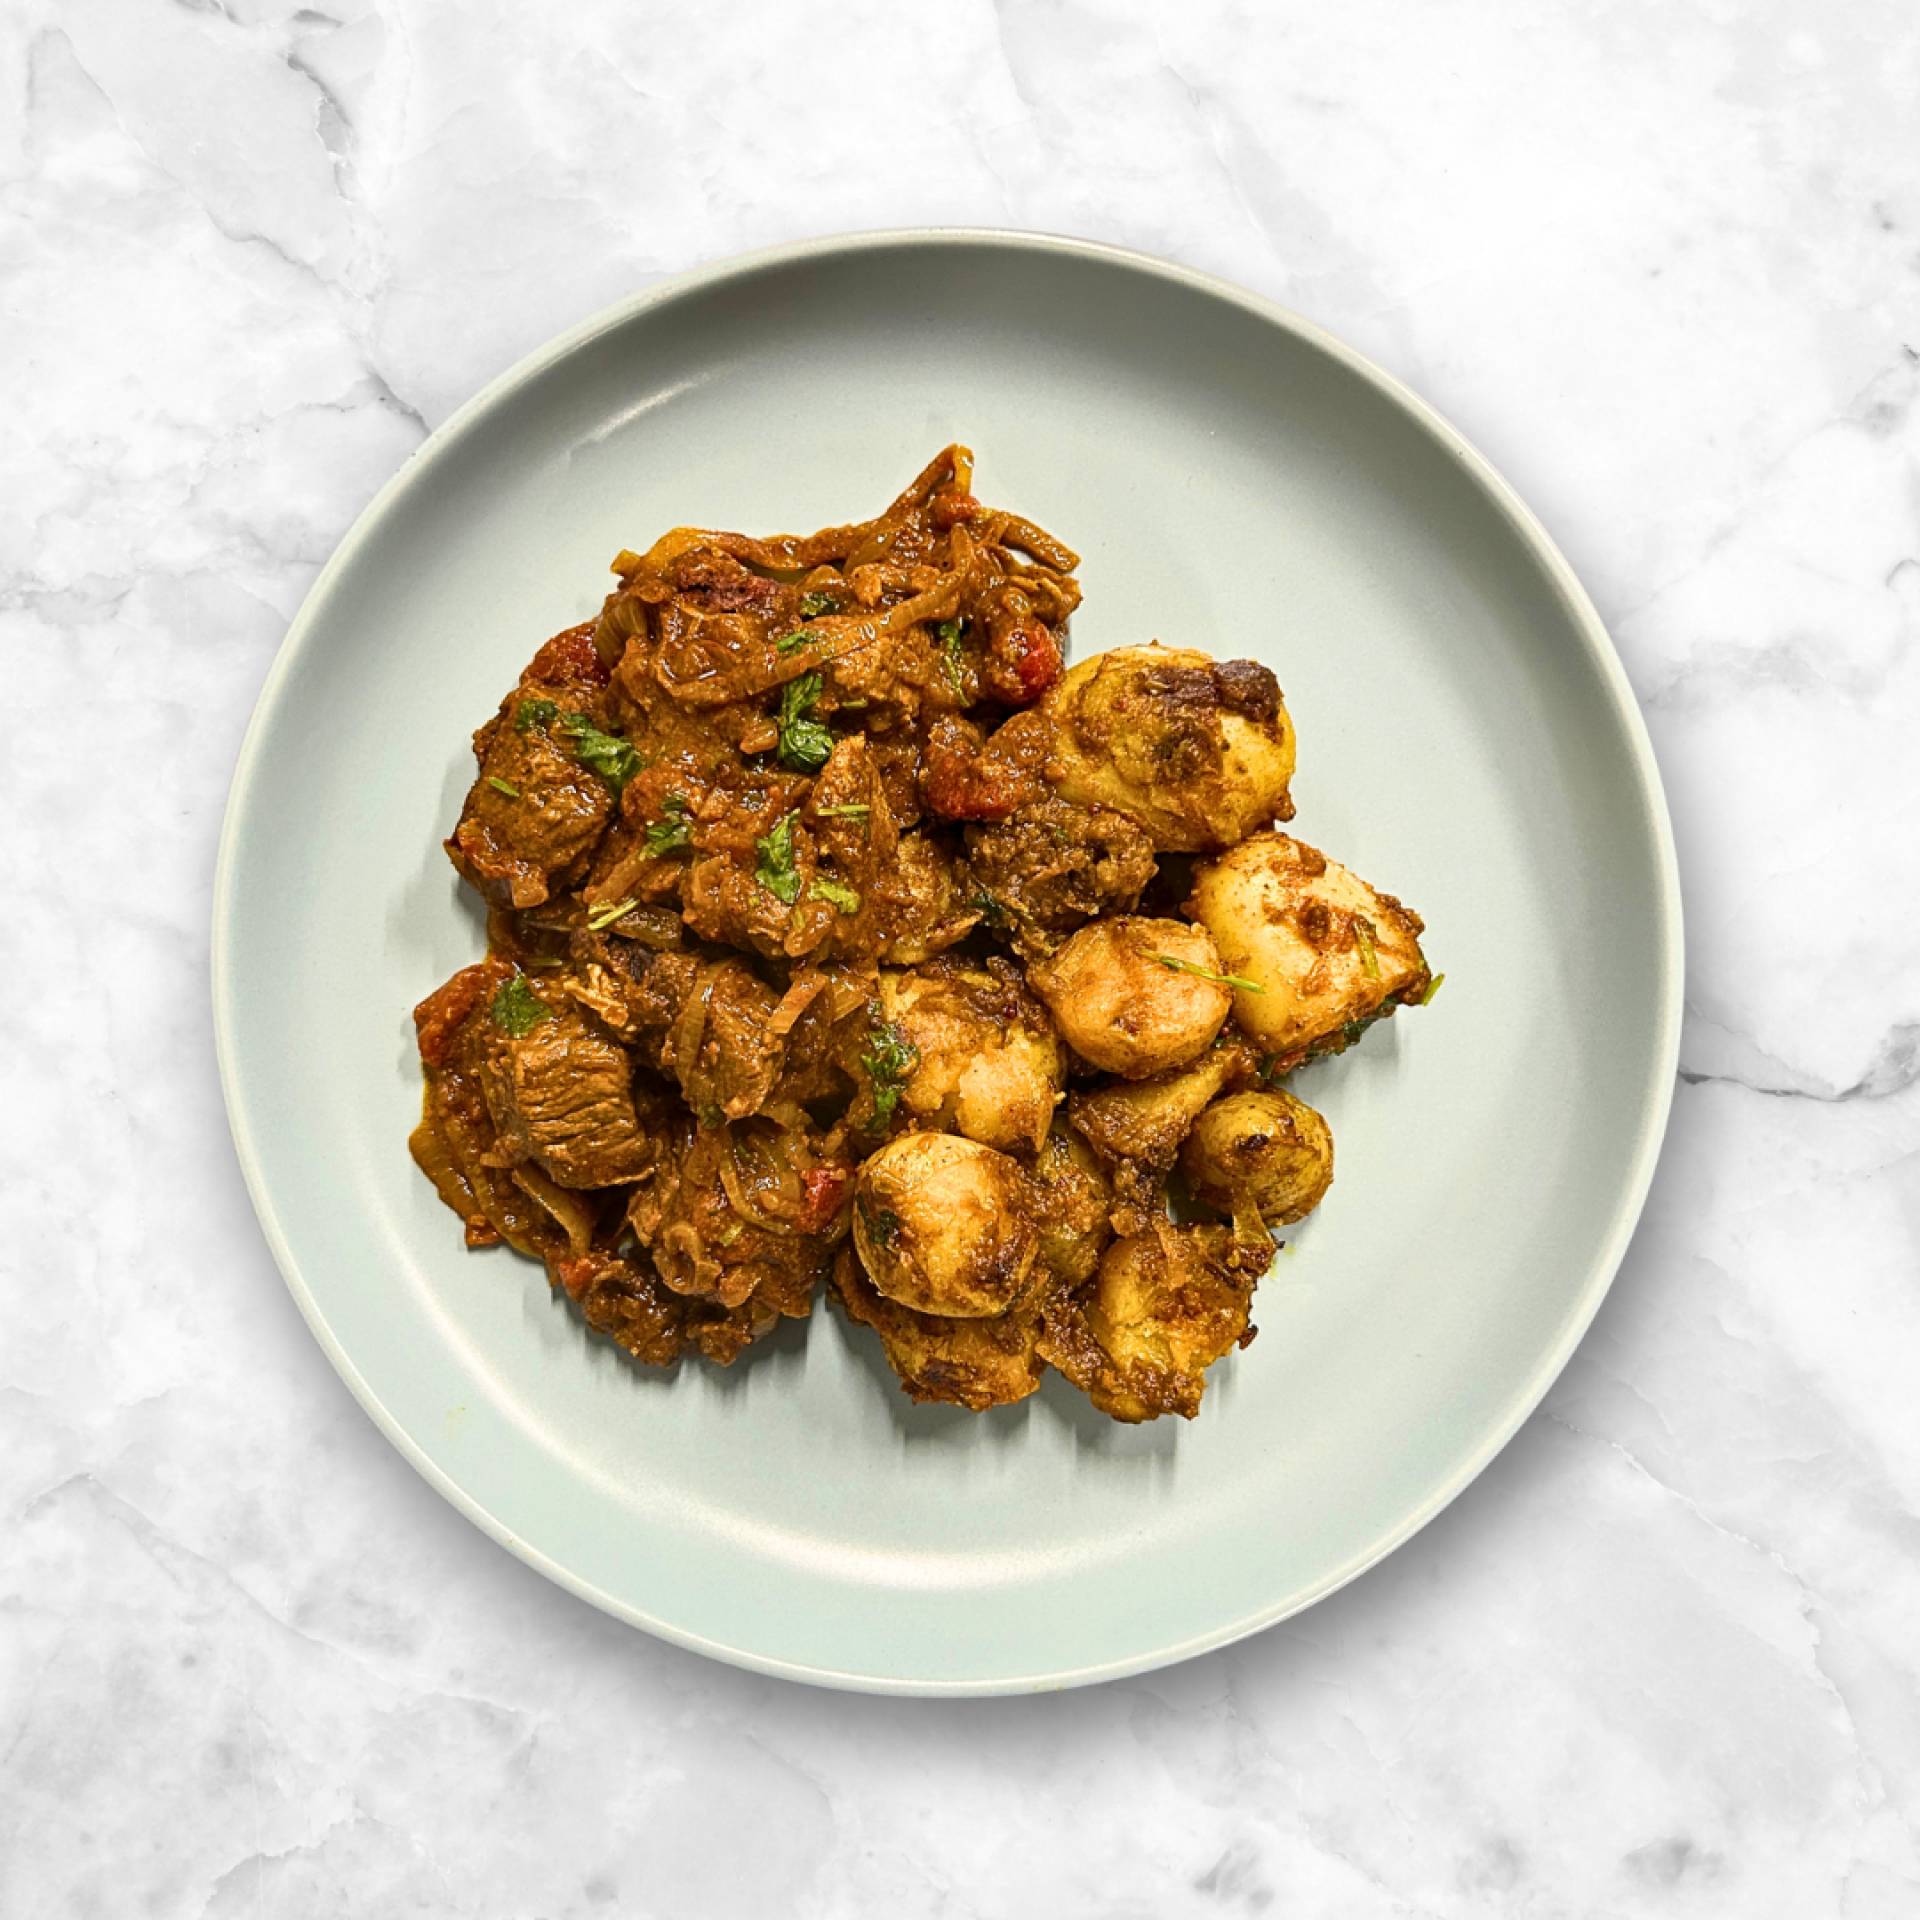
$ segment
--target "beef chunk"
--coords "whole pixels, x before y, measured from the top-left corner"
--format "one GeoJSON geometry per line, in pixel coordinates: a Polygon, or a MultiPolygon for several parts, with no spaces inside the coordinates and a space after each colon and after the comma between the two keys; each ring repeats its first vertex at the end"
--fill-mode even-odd
{"type": "Polygon", "coordinates": [[[1140,828],[1118,812],[1051,799],[1024,806],[1003,822],[972,825],[967,830],[969,862],[989,922],[1031,959],[1049,953],[1067,934],[1103,912],[1130,912],[1155,870],[1152,843],[1140,828]]]}
{"type": "Polygon", "coordinates": [[[581,725],[605,730],[605,672],[594,653],[590,627],[565,631],[543,646],[498,714],[473,737],[479,772],[446,850],[455,867],[494,906],[520,909],[540,905],[584,871],[610,820],[617,815],[617,781],[583,763],[581,725]]]}
{"type": "Polygon", "coordinates": [[[637,1112],[629,1055],[576,1007],[539,1020],[520,1038],[494,1028],[481,1071],[481,1086],[505,1151],[515,1161],[534,1161],[563,1188],[590,1189],[636,1179],[654,1163],[658,1149],[637,1112]]]}

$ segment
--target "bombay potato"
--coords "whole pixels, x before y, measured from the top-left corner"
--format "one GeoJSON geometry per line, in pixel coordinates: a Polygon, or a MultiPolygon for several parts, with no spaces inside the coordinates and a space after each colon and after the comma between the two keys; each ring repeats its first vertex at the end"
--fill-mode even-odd
{"type": "Polygon", "coordinates": [[[1111,1185],[1090,1145],[1069,1127],[1056,1123],[1037,1152],[1031,1176],[1036,1186],[1041,1258],[1055,1279],[1066,1285],[1077,1286],[1089,1279],[1111,1234],[1108,1216],[1112,1200],[1111,1185]]]}
{"type": "Polygon", "coordinates": [[[1246,1046],[1227,1041],[1187,1066],[1142,1082],[1101,1084],[1072,1094],[1068,1103],[1072,1123],[1106,1162],[1140,1161],[1163,1173],[1173,1167],[1180,1147],[1197,1116],[1237,1076],[1251,1072],[1255,1062],[1246,1046]]]}
{"type": "Polygon", "coordinates": [[[1239,1238],[1226,1226],[1175,1225],[1160,1219],[1143,1231],[1117,1239],[1107,1248],[1088,1289],[1048,1301],[1040,1353],[1114,1419],[1135,1423],[1173,1412],[1190,1419],[1199,1411],[1206,1368],[1232,1348],[1253,1338],[1249,1317],[1253,1286],[1273,1257],[1271,1241],[1239,1238]]]}
{"type": "Polygon", "coordinates": [[[1211,934],[1226,971],[1252,983],[1235,988],[1234,1009],[1240,1027],[1257,1043],[1284,1059],[1337,1049],[1399,1004],[1420,1000],[1431,979],[1418,941],[1424,925],[1417,915],[1317,850],[1284,834],[1270,832],[1253,836],[1197,870],[1188,908],[1211,934]]]}
{"type": "Polygon", "coordinates": [[[900,1103],[909,1116],[933,1128],[954,1128],[969,1138],[1002,1151],[1032,1153],[1045,1136],[1064,1083],[1065,1056],[1045,1009],[1023,985],[1017,967],[997,957],[978,962],[943,957],[908,971],[881,971],[879,993],[884,1016],[917,1051],[918,1063],[901,1088],[900,1103]]]}
{"type": "Polygon", "coordinates": [[[1332,1132],[1318,1112],[1283,1089],[1241,1091],[1214,1102],[1199,1115],[1181,1149],[1177,1164],[1195,1198],[1223,1213],[1239,1216],[1249,1205],[1268,1226],[1293,1224],[1319,1205],[1333,1179],[1334,1159],[1332,1132]]]}
{"type": "Polygon", "coordinates": [[[1022,1168],[1008,1156],[959,1135],[912,1132],[889,1141],[862,1165],[855,1188],[854,1239],[861,1262],[876,1288],[891,1300],[925,1314],[971,1318],[1007,1313],[1028,1293],[1036,1277],[1039,1243],[1032,1192],[1022,1168]]]}
{"type": "Polygon", "coordinates": [[[1136,821],[1159,851],[1209,851],[1231,846],[1245,835],[1292,815],[1289,787],[1295,764],[1295,734],[1273,673],[1250,660],[1217,662],[1201,652],[1152,645],[1104,652],[1072,668],[1040,709],[1055,729],[1045,773],[1060,797],[1082,805],[1109,807],[1136,821]]]}
{"type": "Polygon", "coordinates": [[[1093,922],[1070,936],[1053,955],[1028,969],[1028,982],[1046,1003],[1064,1039],[1085,1061],[1127,1079],[1143,1079],[1186,1063],[1209,1047],[1232,1009],[1232,991],[1221,981],[1219,957],[1205,930],[1181,920],[1116,916],[1093,922]]]}
{"type": "Polygon", "coordinates": [[[956,1404],[977,1412],[1016,1402],[1033,1393],[1045,1369],[1038,1353],[1039,1313],[1031,1308],[987,1318],[952,1318],[919,1313],[887,1298],[876,1290],[848,1249],[842,1249],[832,1275],[833,1290],[851,1319],[873,1329],[905,1392],[917,1401],[956,1404]]]}

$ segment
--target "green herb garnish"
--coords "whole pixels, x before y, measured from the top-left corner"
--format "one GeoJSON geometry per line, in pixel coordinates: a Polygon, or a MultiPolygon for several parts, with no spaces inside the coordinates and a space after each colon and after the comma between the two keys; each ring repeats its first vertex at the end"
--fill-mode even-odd
{"type": "Polygon", "coordinates": [[[815,812],[818,818],[865,818],[870,815],[871,809],[870,805],[863,803],[851,803],[842,805],[816,807],[815,812]]]}
{"type": "Polygon", "coordinates": [[[1355,915],[1352,922],[1356,943],[1360,953],[1363,969],[1370,978],[1378,979],[1381,974],[1374,941],[1374,930],[1370,921],[1364,917],[1355,915]]]}
{"type": "Polygon", "coordinates": [[[776,758],[789,769],[812,773],[825,765],[833,750],[833,738],[825,724],[809,716],[824,686],[821,673],[809,670],[786,684],[782,691],[778,715],[779,741],[776,758]]]}
{"type": "Polygon", "coordinates": [[[920,1064],[920,1051],[894,1026],[879,1019],[877,1005],[870,1010],[872,1048],[861,1056],[860,1063],[872,1085],[873,1112],[863,1126],[866,1131],[879,1131],[894,1115],[903,1086],[920,1064]]]}
{"type": "Polygon", "coordinates": [[[1424,1006],[1430,1003],[1436,995],[1444,981],[1446,976],[1443,972],[1432,976],[1418,1004],[1424,1006]]]}
{"type": "Polygon", "coordinates": [[[966,623],[963,619],[956,618],[939,623],[936,629],[941,649],[944,669],[955,694],[964,694],[963,661],[961,642],[966,623]]]}
{"type": "Polygon", "coordinates": [[[810,896],[822,899],[833,905],[843,914],[851,915],[859,912],[862,898],[855,889],[829,879],[816,877],[810,885],[810,896]]]}
{"type": "Polygon", "coordinates": [[[692,832],[689,803],[683,795],[675,793],[667,795],[663,802],[663,817],[645,828],[645,844],[650,854],[660,857],[691,850],[692,832]]]}
{"type": "Polygon", "coordinates": [[[494,1024],[516,1039],[525,1037],[538,1023],[552,1016],[552,1009],[534,994],[524,974],[517,972],[500,986],[491,1004],[491,1016],[494,1024]]]}
{"type": "Polygon", "coordinates": [[[800,876],[795,865],[793,838],[795,813],[789,810],[768,834],[756,840],[757,860],[755,877],[759,884],[784,904],[791,905],[798,899],[800,876]]]}
{"type": "Polygon", "coordinates": [[[487,784],[500,793],[511,798],[521,798],[521,790],[505,780],[496,776],[488,776],[487,784]]]}
{"type": "Polygon", "coordinates": [[[871,1207],[863,1200],[858,1203],[860,1214],[870,1240],[879,1247],[889,1248],[898,1237],[902,1224],[900,1217],[893,1209],[871,1207]]]}
{"type": "Polygon", "coordinates": [[[716,1104],[709,1103],[700,1107],[696,1117],[703,1128],[710,1130],[717,1128],[726,1122],[723,1108],[716,1104]]]}
{"type": "Polygon", "coordinates": [[[634,898],[630,897],[613,902],[600,904],[589,911],[586,922],[588,929],[592,931],[600,931],[623,917],[638,904],[634,898]]]}
{"type": "Polygon", "coordinates": [[[1008,926],[1017,917],[1014,909],[983,888],[976,890],[969,904],[980,911],[990,929],[1008,926]]]}
{"type": "Polygon", "coordinates": [[[795,630],[777,641],[775,648],[776,654],[784,656],[810,644],[816,638],[801,630],[795,630]]]}
{"type": "Polygon", "coordinates": [[[1173,955],[1156,952],[1149,957],[1171,970],[1196,976],[1237,989],[1262,994],[1267,990],[1262,984],[1243,976],[1212,971],[1173,955]]]}
{"type": "Polygon", "coordinates": [[[534,698],[520,701],[515,711],[514,726],[516,731],[524,733],[536,727],[544,728],[551,723],[558,711],[557,702],[546,698],[534,698]]]}
{"type": "Polygon", "coordinates": [[[571,739],[574,758],[606,781],[617,798],[631,779],[646,766],[645,760],[628,739],[601,730],[586,713],[570,712],[561,720],[561,729],[571,739]]]}
{"type": "Polygon", "coordinates": [[[802,620],[811,620],[835,612],[838,603],[832,594],[816,590],[803,595],[799,604],[799,612],[802,620]]]}

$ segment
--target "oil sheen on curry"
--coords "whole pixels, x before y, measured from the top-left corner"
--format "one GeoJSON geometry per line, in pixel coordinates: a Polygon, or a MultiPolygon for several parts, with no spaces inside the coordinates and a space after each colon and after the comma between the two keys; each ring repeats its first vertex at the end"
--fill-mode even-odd
{"type": "Polygon", "coordinates": [[[1031,1395],[1049,1367],[1118,1421],[1198,1412],[1209,1367],[1252,1339],[1251,1300],[1283,1228],[1319,1205],[1334,1175],[1331,1132],[1293,1085],[1433,987],[1416,914],[1287,831],[1297,740],[1278,683],[1265,666],[1151,643],[1065,665],[1077,556],[1036,524],[976,497],[969,450],[945,449],[879,517],[794,538],[678,528],[614,561],[617,584],[596,619],[548,640],[473,739],[478,772],[446,851],[488,907],[488,950],[415,1009],[426,1095],[411,1151],[476,1248],[504,1243],[536,1260],[589,1326],[652,1366],[695,1353],[721,1366],[826,1291],[876,1339],[911,1396],[984,1411],[1031,1395]]]}

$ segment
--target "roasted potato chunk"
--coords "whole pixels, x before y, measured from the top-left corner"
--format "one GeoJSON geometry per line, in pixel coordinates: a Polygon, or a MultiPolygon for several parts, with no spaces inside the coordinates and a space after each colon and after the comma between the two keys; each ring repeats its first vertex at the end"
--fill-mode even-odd
{"type": "Polygon", "coordinates": [[[1334,1154],[1331,1130],[1320,1113],[1284,1090],[1243,1091],[1216,1101],[1200,1114],[1180,1151],[1178,1166],[1196,1199],[1237,1219],[1250,1207],[1268,1227],[1296,1223],[1320,1204],[1334,1177],[1334,1154]]]}
{"type": "Polygon", "coordinates": [[[1255,835],[1197,870],[1189,908],[1212,936],[1227,971],[1253,983],[1235,989],[1234,1010],[1241,1029],[1287,1064],[1314,1052],[1338,1050],[1400,1004],[1418,1001],[1431,980],[1419,942],[1423,921],[1390,895],[1378,893],[1346,868],[1304,843],[1278,832],[1255,835]]]}
{"type": "Polygon", "coordinates": [[[1028,981],[1046,1003],[1067,1043],[1089,1063],[1128,1079],[1143,1079],[1189,1062],[1210,1045],[1231,1011],[1232,993],[1220,978],[1219,957],[1206,931],[1182,920],[1113,916],[1076,931],[1049,959],[1029,969],[1028,981]]]}
{"type": "Polygon", "coordinates": [[[1027,991],[1014,965],[997,957],[979,963],[943,957],[907,972],[881,971],[879,992],[885,1019],[917,1050],[918,1063],[901,1089],[901,1105],[910,1116],[929,1127],[955,1131],[1003,1152],[1032,1154],[1045,1136],[1064,1084],[1065,1055],[1044,1007],[1027,991]]]}
{"type": "Polygon", "coordinates": [[[1034,1284],[1040,1248],[1031,1189],[1019,1165],[1009,1157],[962,1136],[912,1132],[889,1141],[862,1165],[855,1191],[854,1238],[861,1262],[876,1288],[889,1299],[922,1313],[968,1319],[1003,1314],[1018,1305],[1034,1284]]]}
{"type": "Polygon", "coordinates": [[[950,1318],[920,1313],[886,1298],[874,1287],[849,1249],[843,1249],[834,1269],[832,1288],[850,1319],[873,1328],[905,1392],[917,1401],[956,1404],[977,1412],[1023,1400],[1035,1390],[1045,1369],[1038,1352],[1039,1314],[1032,1308],[987,1318],[950,1318]]]}
{"type": "Polygon", "coordinates": [[[1247,1048],[1229,1041],[1184,1068],[1141,1082],[1101,1085],[1069,1096],[1069,1113],[1074,1126],[1107,1162],[1140,1161],[1163,1173],[1170,1170],[1197,1115],[1238,1075],[1251,1071],[1253,1060],[1247,1048]]]}
{"type": "Polygon", "coordinates": [[[1236,1345],[1245,1346],[1255,1336],[1249,1318],[1253,1285],[1272,1259],[1272,1243],[1237,1238],[1227,1227],[1158,1223],[1109,1245],[1087,1290],[1049,1301],[1039,1352],[1113,1418],[1135,1424],[1170,1412],[1192,1419],[1201,1405],[1206,1368],[1236,1345]]]}
{"type": "Polygon", "coordinates": [[[1067,1286],[1079,1286],[1090,1278],[1111,1235],[1108,1216],[1112,1198],[1110,1184],[1089,1144],[1070,1128],[1056,1123],[1037,1153],[1032,1177],[1036,1185],[1041,1257],[1055,1279],[1067,1286]]]}
{"type": "Polygon", "coordinates": [[[1289,787],[1295,764],[1295,734],[1272,672],[1252,661],[1215,662],[1204,653],[1155,645],[1101,653],[1074,667],[1039,709],[1058,728],[1045,771],[1059,797],[1086,806],[1106,806],[1128,816],[1149,835],[1156,850],[1196,852],[1224,848],[1292,813],[1289,787]]]}

